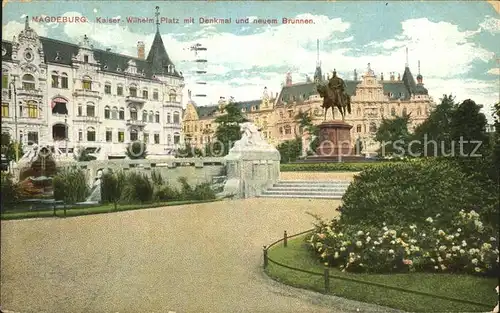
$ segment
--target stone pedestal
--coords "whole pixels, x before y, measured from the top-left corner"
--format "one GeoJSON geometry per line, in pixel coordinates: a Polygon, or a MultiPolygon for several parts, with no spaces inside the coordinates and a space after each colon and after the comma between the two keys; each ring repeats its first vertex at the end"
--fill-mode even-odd
{"type": "Polygon", "coordinates": [[[316,150],[317,157],[327,157],[350,156],[354,154],[353,147],[350,136],[350,130],[352,126],[342,121],[336,120],[326,121],[319,125],[319,139],[320,143],[316,150]]]}

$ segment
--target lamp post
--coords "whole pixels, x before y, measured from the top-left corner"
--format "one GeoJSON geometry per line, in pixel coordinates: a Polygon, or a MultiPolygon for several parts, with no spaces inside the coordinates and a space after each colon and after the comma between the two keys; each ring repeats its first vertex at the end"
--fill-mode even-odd
{"type": "Polygon", "coordinates": [[[68,133],[67,116],[67,114],[65,114],[65,120],[64,118],[65,124],[65,154],[67,158],[68,156],[68,142],[69,138],[68,133]]]}
{"type": "Polygon", "coordinates": [[[18,131],[17,112],[17,94],[15,82],[16,82],[16,77],[12,75],[13,80],[10,84],[13,90],[14,94],[13,100],[14,116],[15,136],[15,155],[16,163],[18,162],[19,158],[19,150],[18,139],[19,141],[18,135],[18,131]]]}

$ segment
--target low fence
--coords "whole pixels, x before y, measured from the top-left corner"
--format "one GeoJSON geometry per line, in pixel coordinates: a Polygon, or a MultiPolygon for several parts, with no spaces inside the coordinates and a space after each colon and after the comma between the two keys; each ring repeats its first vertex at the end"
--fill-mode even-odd
{"type": "Polygon", "coordinates": [[[491,306],[481,303],[434,294],[392,286],[374,282],[367,281],[331,274],[329,266],[325,266],[323,272],[316,272],[302,269],[283,264],[272,259],[268,255],[268,249],[280,243],[283,243],[283,247],[287,248],[288,239],[300,236],[315,231],[312,229],[289,236],[285,230],[283,238],[263,247],[263,266],[265,270],[268,266],[270,262],[278,266],[289,269],[294,271],[306,273],[315,276],[322,276],[324,281],[324,293],[330,293],[330,279],[335,279],[363,284],[403,292],[410,293],[418,295],[431,297],[437,299],[446,300],[458,303],[480,306],[482,307],[491,309],[491,306]]]}

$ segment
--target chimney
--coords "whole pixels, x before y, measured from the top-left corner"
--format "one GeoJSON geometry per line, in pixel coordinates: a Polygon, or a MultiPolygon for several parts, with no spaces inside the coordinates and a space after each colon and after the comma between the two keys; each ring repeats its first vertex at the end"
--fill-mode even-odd
{"type": "Polygon", "coordinates": [[[358,70],[354,69],[354,81],[357,81],[358,80],[358,76],[357,71],[358,70]]]}
{"type": "Polygon", "coordinates": [[[140,41],[138,41],[137,46],[137,57],[142,60],[146,59],[145,58],[145,46],[144,42],[140,41]]]}
{"type": "Polygon", "coordinates": [[[398,73],[398,81],[402,80],[401,79],[400,73],[398,73]]]}
{"type": "Polygon", "coordinates": [[[394,81],[395,79],[394,72],[390,72],[390,81],[394,81]]]}
{"type": "Polygon", "coordinates": [[[383,81],[384,79],[383,73],[381,73],[381,79],[379,80],[383,81]]]}

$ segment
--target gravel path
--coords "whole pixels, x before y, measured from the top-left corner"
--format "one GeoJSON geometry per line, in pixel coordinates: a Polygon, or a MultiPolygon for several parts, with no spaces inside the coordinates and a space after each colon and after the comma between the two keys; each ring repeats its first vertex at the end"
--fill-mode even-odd
{"type": "Polygon", "coordinates": [[[63,219],[37,219],[1,222],[1,300],[2,308],[21,313],[84,313],[164,313],[171,312],[182,313],[283,312],[290,313],[357,312],[388,312],[386,309],[285,286],[271,280],[262,271],[262,246],[281,237],[285,229],[292,234],[312,227],[313,218],[305,214],[306,211],[332,217],[339,202],[334,200],[282,199],[256,199],[229,201],[86,216],[63,219]]]}

